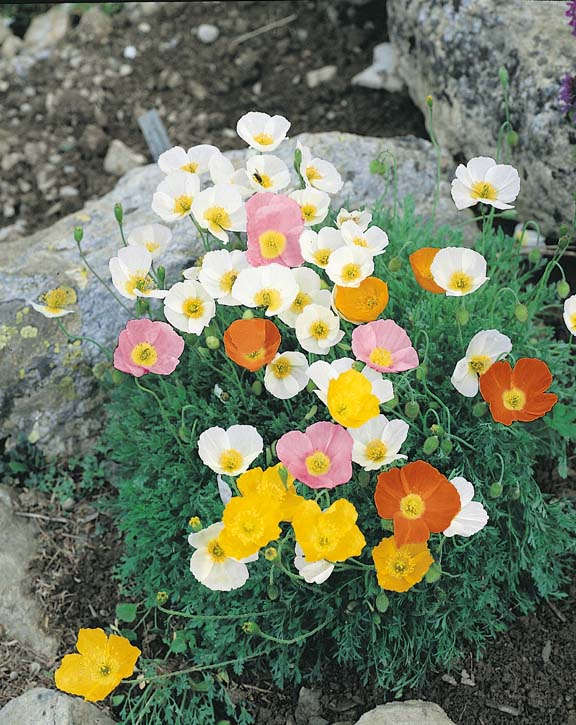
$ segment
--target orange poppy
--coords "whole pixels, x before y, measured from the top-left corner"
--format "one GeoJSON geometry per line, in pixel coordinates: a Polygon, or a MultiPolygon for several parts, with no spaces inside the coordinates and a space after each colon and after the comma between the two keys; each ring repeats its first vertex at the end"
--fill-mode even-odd
{"type": "Polygon", "coordinates": [[[266,319],[255,318],[251,319],[242,319],[232,322],[225,332],[223,337],[225,349],[228,357],[239,365],[253,372],[263,367],[271,361],[277,353],[281,340],[280,332],[274,323],[266,319]]]}
{"type": "Polygon", "coordinates": [[[371,276],[362,281],[357,288],[334,286],[333,299],[334,306],[344,319],[356,324],[374,321],[378,318],[387,306],[389,299],[388,285],[377,277],[371,276]]]}
{"type": "Polygon", "coordinates": [[[515,420],[527,422],[541,417],[551,410],[559,398],[554,394],[545,392],[551,384],[553,379],[548,367],[542,360],[531,358],[523,358],[518,361],[513,370],[507,361],[496,362],[479,378],[480,390],[483,398],[489,405],[493,419],[508,426],[515,420]]]}
{"type": "Polygon", "coordinates": [[[457,489],[447,478],[431,465],[420,460],[408,464],[402,468],[394,468],[379,475],[374,498],[379,515],[384,519],[394,519],[394,538],[398,547],[411,543],[426,542],[431,533],[441,532],[448,527],[461,508],[461,501],[457,489]]]}
{"type": "Polygon", "coordinates": [[[410,264],[417,283],[424,289],[433,293],[441,294],[445,294],[445,290],[434,282],[433,276],[430,270],[431,265],[436,255],[440,250],[439,248],[425,247],[414,252],[409,257],[410,264]]]}

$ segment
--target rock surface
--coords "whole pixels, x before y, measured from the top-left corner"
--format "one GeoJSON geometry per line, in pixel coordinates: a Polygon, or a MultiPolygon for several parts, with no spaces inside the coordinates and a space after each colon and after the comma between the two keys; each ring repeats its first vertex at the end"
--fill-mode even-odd
{"type": "Polygon", "coordinates": [[[391,43],[385,42],[375,46],[373,50],[373,64],[352,78],[352,85],[378,90],[382,89],[391,92],[400,92],[404,87],[404,82],[398,74],[397,67],[397,62],[395,49],[391,43]]]}
{"type": "Polygon", "coordinates": [[[68,9],[62,5],[57,5],[46,12],[33,17],[24,37],[24,41],[27,46],[32,47],[37,50],[42,49],[46,49],[57,45],[64,37],[70,26],[70,19],[68,13],[68,9]]]}
{"type": "Polygon", "coordinates": [[[538,2],[481,0],[454,2],[443,0],[431,3],[427,0],[389,0],[387,5],[389,34],[398,56],[398,70],[407,85],[413,100],[426,113],[426,95],[434,96],[435,131],[441,146],[454,155],[463,154],[467,159],[479,155],[494,156],[499,128],[505,119],[502,91],[498,79],[498,68],[505,65],[509,73],[511,122],[519,136],[518,145],[514,148],[510,162],[519,168],[522,184],[517,206],[521,220],[535,219],[546,233],[556,230],[560,222],[569,220],[572,212],[573,175],[576,134],[574,127],[561,112],[558,98],[562,76],[576,67],[576,40],[571,36],[565,13],[566,3],[545,1],[538,2]]]}
{"type": "Polygon", "coordinates": [[[121,141],[115,138],[110,144],[104,160],[104,169],[109,173],[120,177],[135,168],[142,165],[146,162],[146,158],[141,154],[134,151],[121,141]]]}
{"type": "MultiPolygon", "coordinates": [[[[28,590],[29,577],[28,568],[30,561],[35,555],[37,547],[33,524],[24,518],[14,514],[8,487],[0,487],[0,624],[5,629],[7,637],[15,639],[37,654],[50,659],[56,655],[57,641],[44,632],[40,626],[41,612],[36,602],[28,590]]],[[[34,722],[34,720],[21,720],[20,723],[34,722]]],[[[0,711],[0,723],[5,724],[0,711]]]]}
{"type": "Polygon", "coordinates": [[[94,705],[79,698],[70,696],[63,693],[43,688],[34,688],[11,701],[0,710],[0,724],[5,725],[114,725],[114,721],[94,705]]]}
{"type": "MultiPolygon", "coordinates": [[[[9,446],[20,432],[53,454],[78,452],[78,446],[87,443],[101,423],[101,400],[96,397],[97,381],[95,375],[101,375],[104,355],[90,343],[69,344],[55,322],[36,313],[29,305],[39,294],[60,284],[72,286],[78,291],[77,313],[63,319],[72,334],[86,336],[104,344],[113,345],[128,315],[87,271],[79,257],[73,237],[73,227],[84,226],[83,248],[91,265],[105,280],[109,280],[108,261],[122,245],[112,210],[116,201],[124,206],[126,232],[142,224],[159,221],[150,208],[153,192],[164,176],[154,164],[133,170],[121,179],[111,192],[97,201],[89,202],[84,209],[31,236],[2,242],[2,256],[0,264],[0,378],[3,382],[0,400],[4,431],[10,437],[9,446]]],[[[412,137],[379,139],[332,132],[324,134],[303,134],[299,138],[319,156],[336,164],[346,183],[332,203],[336,209],[345,203],[348,209],[370,204],[381,197],[386,205],[392,205],[393,185],[388,177],[370,174],[369,167],[372,160],[391,154],[396,157],[399,201],[412,194],[418,214],[430,216],[435,184],[435,154],[430,142],[412,137]]],[[[201,246],[190,219],[173,225],[173,242],[163,259],[170,284],[178,281],[181,270],[190,264],[201,246]]],[[[441,186],[437,218],[442,224],[464,221],[466,212],[457,212],[449,195],[449,188],[446,180],[441,186]]],[[[296,138],[280,146],[277,152],[291,167],[296,138]]],[[[239,166],[245,158],[245,150],[226,154],[239,166]]],[[[455,165],[447,159],[443,166],[443,178],[450,178],[455,165]]]]}
{"type": "Polygon", "coordinates": [[[418,700],[408,700],[403,702],[394,702],[378,706],[374,709],[366,713],[357,721],[356,725],[455,725],[453,721],[449,718],[441,707],[434,703],[418,700]]]}

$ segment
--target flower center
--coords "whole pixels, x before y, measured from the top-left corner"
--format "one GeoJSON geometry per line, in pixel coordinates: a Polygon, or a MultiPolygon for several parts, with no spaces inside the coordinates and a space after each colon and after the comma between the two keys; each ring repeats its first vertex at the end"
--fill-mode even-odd
{"type": "Polygon", "coordinates": [[[297,295],[294,301],[291,306],[291,311],[298,314],[302,312],[304,308],[312,302],[312,298],[306,293],[301,291],[297,295]]]}
{"type": "Polygon", "coordinates": [[[173,210],[175,214],[182,215],[182,216],[189,213],[192,205],[192,197],[185,195],[181,195],[174,200],[174,206],[173,210]]]}
{"type": "Polygon", "coordinates": [[[70,304],[76,301],[75,298],[76,296],[74,292],[61,287],[48,291],[43,297],[44,304],[48,307],[56,309],[62,309],[66,304],[70,304]]]}
{"type": "Polygon", "coordinates": [[[271,363],[271,369],[275,377],[279,379],[283,379],[290,375],[293,366],[287,358],[280,357],[275,361],[271,363]]]}
{"type": "Polygon", "coordinates": [[[213,539],[208,543],[207,548],[209,554],[213,561],[220,562],[227,558],[224,550],[217,539],[213,539]]]}
{"type": "Polygon", "coordinates": [[[391,353],[388,349],[381,347],[375,347],[371,352],[369,358],[370,362],[380,367],[389,367],[392,363],[393,358],[391,353]]]}
{"type": "Polygon", "coordinates": [[[502,400],[504,407],[508,410],[523,410],[526,404],[526,395],[521,389],[515,388],[511,388],[503,393],[502,400]]]}
{"type": "Polygon", "coordinates": [[[329,248],[321,248],[314,252],[312,256],[315,261],[319,266],[324,267],[328,264],[329,258],[333,250],[329,248]]]}
{"type": "Polygon", "coordinates": [[[151,241],[147,241],[144,245],[147,250],[151,253],[152,253],[161,247],[160,243],[151,241]]]}
{"type": "Polygon", "coordinates": [[[471,358],[468,362],[469,371],[478,375],[484,374],[491,366],[492,362],[490,357],[485,355],[476,355],[471,357],[471,358]]]}
{"type": "Polygon", "coordinates": [[[186,299],[182,302],[182,312],[186,317],[191,318],[200,318],[204,313],[204,302],[201,298],[195,297],[191,297],[186,299]]]}
{"type": "Polygon", "coordinates": [[[316,339],[326,339],[329,334],[329,327],[324,321],[320,320],[315,322],[311,325],[309,329],[310,335],[316,339]]]}
{"type": "Polygon", "coordinates": [[[457,271],[452,274],[448,283],[448,288],[453,291],[462,292],[462,293],[471,291],[473,287],[473,278],[469,275],[461,271],[457,271]]]}
{"type": "Polygon", "coordinates": [[[187,163],[180,167],[180,169],[186,172],[192,173],[196,173],[198,166],[199,166],[197,162],[192,162],[187,163]]]}
{"type": "Polygon", "coordinates": [[[400,500],[400,510],[404,517],[411,520],[417,519],[421,517],[425,510],[425,503],[421,496],[417,494],[409,494],[400,500]]]}
{"type": "Polygon", "coordinates": [[[362,237],[355,237],[353,240],[353,244],[360,247],[367,248],[368,246],[366,239],[362,237]]]}
{"type": "Polygon", "coordinates": [[[140,270],[129,276],[125,283],[125,289],[128,294],[132,295],[136,295],[136,290],[142,293],[145,293],[156,288],[154,281],[145,271],[140,270]]]}
{"type": "Polygon", "coordinates": [[[238,271],[234,270],[230,270],[222,275],[220,279],[220,289],[228,294],[230,294],[233,286],[238,276],[238,271]]]}
{"type": "Polygon", "coordinates": [[[321,180],[323,177],[317,169],[313,166],[308,166],[305,173],[308,180],[310,182],[317,180],[321,180]]]}
{"type": "Polygon", "coordinates": [[[266,259],[272,259],[278,257],[285,249],[287,240],[285,235],[278,231],[268,230],[260,235],[258,240],[262,257],[266,259]]]}
{"type": "Polygon", "coordinates": [[[329,457],[322,451],[318,450],[306,457],[305,462],[308,473],[313,476],[320,476],[325,474],[330,470],[331,464],[329,457]]]}
{"type": "Polygon", "coordinates": [[[229,228],[231,224],[230,218],[226,210],[220,206],[214,206],[204,210],[204,218],[208,223],[209,229],[219,231],[225,228],[229,228]]]}
{"type": "Polygon", "coordinates": [[[389,562],[388,573],[395,578],[403,578],[412,572],[414,568],[413,558],[406,554],[399,554],[389,562]]]}
{"type": "Polygon", "coordinates": [[[576,328],[576,313],[573,313],[570,319],[571,326],[572,328],[576,328]]]}
{"type": "Polygon", "coordinates": [[[263,146],[269,146],[274,142],[273,137],[269,134],[261,132],[255,135],[253,138],[256,143],[263,146]]]}
{"type": "Polygon", "coordinates": [[[472,184],[471,193],[472,198],[493,201],[497,200],[497,190],[494,185],[486,181],[477,181],[472,184]]]}
{"type": "Polygon", "coordinates": [[[259,348],[244,354],[244,357],[251,361],[261,359],[264,355],[265,352],[263,348],[259,348]]]}
{"type": "Polygon", "coordinates": [[[315,218],[317,214],[317,207],[309,203],[305,204],[301,207],[301,214],[304,221],[311,221],[315,218]]]}
{"type": "Polygon", "coordinates": [[[131,360],[137,365],[145,367],[151,367],[156,363],[158,356],[156,348],[148,342],[141,342],[134,347],[131,353],[131,360]]]}
{"type": "Polygon", "coordinates": [[[238,450],[232,448],[224,450],[220,455],[219,460],[220,467],[230,474],[240,468],[243,462],[243,456],[238,450]]]}
{"type": "Polygon", "coordinates": [[[257,183],[263,188],[267,189],[273,186],[273,183],[269,175],[263,174],[264,173],[255,172],[252,176],[253,180],[257,183]]]}
{"type": "Polygon", "coordinates": [[[387,447],[382,441],[378,439],[374,439],[367,444],[365,448],[365,456],[371,461],[378,463],[384,460],[387,454],[387,447]]]}
{"type": "Polygon", "coordinates": [[[107,663],[103,663],[99,666],[98,670],[100,675],[104,677],[106,677],[111,674],[112,669],[110,665],[107,663]]]}
{"type": "Polygon", "coordinates": [[[352,282],[358,279],[361,274],[361,270],[359,265],[354,263],[347,263],[342,269],[341,275],[343,280],[348,282],[352,282]]]}
{"type": "Polygon", "coordinates": [[[255,306],[263,306],[268,308],[268,310],[272,312],[279,308],[281,304],[281,296],[277,289],[265,288],[257,292],[254,297],[255,306]]]}
{"type": "Polygon", "coordinates": [[[233,535],[245,543],[257,541],[262,536],[263,528],[263,520],[261,515],[257,512],[253,510],[243,511],[241,518],[236,519],[231,527],[233,535]]]}

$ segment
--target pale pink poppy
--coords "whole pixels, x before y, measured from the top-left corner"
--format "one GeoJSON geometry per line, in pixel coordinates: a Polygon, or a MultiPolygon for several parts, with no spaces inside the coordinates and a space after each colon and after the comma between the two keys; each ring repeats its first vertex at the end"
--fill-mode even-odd
{"type": "Polygon", "coordinates": [[[300,207],[296,201],[285,195],[269,193],[257,193],[246,202],[247,226],[247,259],[250,265],[256,267],[275,263],[290,267],[299,267],[304,261],[301,252],[299,241],[304,228],[300,207]]]}
{"type": "Polygon", "coordinates": [[[382,373],[399,372],[413,369],[419,365],[418,355],[404,329],[391,320],[379,320],[356,327],[352,334],[352,348],[356,358],[364,362],[370,367],[382,373]]]}
{"type": "Polygon", "coordinates": [[[305,432],[293,431],[284,434],[277,443],[276,452],[279,459],[293,477],[314,489],[331,488],[348,482],[352,476],[352,454],[353,440],[350,434],[342,426],[328,422],[318,422],[308,427],[305,432]]]}
{"type": "Polygon", "coordinates": [[[145,319],[138,319],[129,321],[119,336],[118,345],[114,352],[114,367],[123,372],[139,377],[149,372],[165,375],[172,373],[178,364],[184,348],[184,339],[176,333],[170,325],[164,322],[145,319]]]}

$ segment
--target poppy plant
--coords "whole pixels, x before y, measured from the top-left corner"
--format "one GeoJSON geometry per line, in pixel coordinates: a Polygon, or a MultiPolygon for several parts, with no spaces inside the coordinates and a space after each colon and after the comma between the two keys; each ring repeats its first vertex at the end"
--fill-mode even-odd
{"type": "Polygon", "coordinates": [[[456,487],[442,474],[436,468],[425,462],[420,460],[408,464],[402,468],[394,468],[379,475],[374,498],[378,514],[384,519],[394,519],[394,539],[398,546],[427,541],[431,533],[441,532],[448,527],[461,508],[461,501],[456,487]]]}
{"type": "Polygon", "coordinates": [[[274,323],[269,320],[256,318],[246,320],[242,319],[232,322],[225,332],[223,338],[226,353],[228,357],[239,365],[253,372],[265,366],[275,357],[281,342],[280,332],[274,323]]]}
{"type": "Polygon", "coordinates": [[[520,358],[513,369],[507,361],[496,362],[479,378],[480,390],[483,398],[489,405],[493,420],[509,426],[514,421],[528,422],[543,416],[553,408],[559,398],[554,394],[545,392],[551,384],[553,379],[548,367],[542,360],[531,358],[520,358]]]}
{"type": "Polygon", "coordinates": [[[394,537],[383,538],[379,544],[373,548],[372,553],[379,585],[384,589],[397,592],[402,592],[406,591],[422,580],[433,562],[433,559],[425,543],[415,543],[398,546],[398,540],[394,537]]]}
{"type": "Polygon", "coordinates": [[[356,324],[374,321],[380,316],[387,306],[389,299],[388,285],[378,277],[370,276],[363,280],[358,287],[343,287],[336,285],[333,292],[333,303],[335,308],[344,319],[356,324]]]}
{"type": "Polygon", "coordinates": [[[416,251],[409,256],[410,264],[415,278],[420,287],[430,292],[443,295],[446,291],[435,282],[430,268],[433,261],[440,248],[426,247],[416,251]]]}

